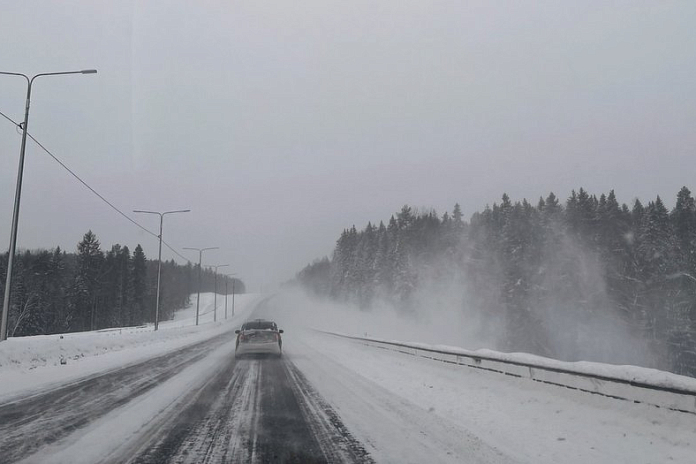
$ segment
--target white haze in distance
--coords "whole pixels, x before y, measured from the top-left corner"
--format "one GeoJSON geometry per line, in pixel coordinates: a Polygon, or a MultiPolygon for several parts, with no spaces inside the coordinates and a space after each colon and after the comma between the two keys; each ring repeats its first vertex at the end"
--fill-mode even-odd
{"type": "MultiPolygon", "coordinates": [[[[453,255],[458,257],[453,261],[449,256],[422,262],[411,256],[412,270],[418,276],[407,309],[390,299],[376,297],[367,308],[348,302],[329,301],[293,286],[286,288],[273,301],[280,320],[296,324],[354,335],[457,346],[472,350],[484,348],[506,352],[511,350],[508,345],[510,323],[504,303],[505,280],[503,270],[494,263],[477,267],[476,275],[467,273],[467,263],[474,258],[465,237],[453,255]]],[[[538,266],[524,270],[524,279],[533,281],[536,273],[546,276],[535,290],[530,284],[527,301],[518,302],[516,311],[529,311],[519,320],[539,327],[513,327],[537,346],[529,352],[565,361],[585,361],[635,365],[650,368],[664,368],[645,343],[644,336],[626,314],[621,314],[606,290],[605,268],[598,253],[585,248],[559,226],[548,231],[550,238],[545,247],[547,251],[538,266]],[[553,245],[554,237],[558,238],[558,245],[553,245]]],[[[377,287],[375,294],[385,294],[377,287]]]]}
{"type": "MultiPolygon", "coordinates": [[[[680,187],[693,182],[696,108],[696,2],[430,2],[403,0],[338,2],[334,0],[229,2],[225,1],[2,1],[0,20],[0,70],[32,73],[97,67],[98,75],[45,78],[35,84],[29,130],[123,211],[191,208],[191,214],[166,218],[164,238],[192,260],[198,257],[179,248],[218,246],[220,250],[205,257],[208,264],[226,263],[256,291],[287,279],[312,259],[329,254],[342,228],[385,220],[405,203],[433,208],[442,213],[459,201],[466,218],[507,193],[514,199],[535,199],[553,190],[562,200],[581,185],[593,194],[615,189],[620,201],[631,202],[636,195],[645,202],[661,194],[669,207],[680,187]]],[[[141,243],[150,259],[157,255],[157,241],[115,214],[30,143],[28,149],[19,238],[20,248],[60,246],[71,251],[87,230],[92,228],[104,246],[141,243]]],[[[15,127],[0,120],[0,248],[8,243],[19,143],[15,127]]],[[[23,81],[0,75],[0,110],[20,121],[24,106],[23,81]]],[[[137,218],[152,231],[157,229],[156,217],[137,218]]],[[[165,248],[165,259],[178,258],[165,248]]]]}

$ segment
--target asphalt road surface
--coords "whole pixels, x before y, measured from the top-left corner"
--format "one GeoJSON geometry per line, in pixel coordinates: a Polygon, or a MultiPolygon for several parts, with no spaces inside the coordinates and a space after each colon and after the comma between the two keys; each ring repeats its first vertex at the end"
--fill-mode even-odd
{"type": "Polygon", "coordinates": [[[200,360],[208,353],[230,339],[227,334],[143,362],[79,380],[49,391],[22,398],[0,405],[0,462],[7,463],[17,462],[43,447],[63,439],[113,410],[123,405],[169,379],[183,368],[200,360]]]}
{"type": "Polygon", "coordinates": [[[192,395],[186,407],[146,441],[141,449],[129,462],[141,464],[148,463],[216,463],[220,462],[243,463],[363,463],[372,461],[360,444],[354,440],[330,406],[325,403],[287,357],[280,359],[264,356],[253,356],[231,361],[204,388],[192,395]]]}
{"type": "MultiPolygon", "coordinates": [[[[102,462],[162,463],[369,463],[373,461],[360,443],[352,437],[337,414],[321,397],[294,364],[287,354],[280,358],[259,355],[236,359],[231,351],[208,377],[183,394],[176,407],[133,435],[118,451],[104,456],[102,462]]],[[[188,366],[200,362],[214,350],[229,344],[233,334],[225,334],[156,358],[68,384],[54,390],[0,404],[0,463],[65,461],[54,457],[51,450],[64,444],[77,441],[92,425],[178,375],[188,366]]]]}

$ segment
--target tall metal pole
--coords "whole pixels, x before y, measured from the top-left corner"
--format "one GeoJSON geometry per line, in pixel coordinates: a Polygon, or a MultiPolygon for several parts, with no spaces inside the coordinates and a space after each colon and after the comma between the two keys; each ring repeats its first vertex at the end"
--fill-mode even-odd
{"type": "Polygon", "coordinates": [[[234,317],[235,311],[235,281],[233,278],[232,285],[232,314],[234,317]]]}
{"type": "Polygon", "coordinates": [[[186,247],[182,249],[189,250],[199,251],[199,260],[198,283],[198,289],[196,311],[196,326],[199,325],[200,296],[201,284],[201,278],[202,256],[204,251],[209,250],[218,249],[218,247],[196,248],[186,247]]]}
{"type": "Polygon", "coordinates": [[[161,212],[141,210],[132,210],[136,213],[158,214],[160,218],[160,225],[158,238],[159,240],[158,265],[157,283],[156,300],[156,309],[155,314],[154,331],[158,330],[160,299],[161,266],[162,241],[163,227],[163,218],[166,214],[190,212],[190,209],[180,210],[161,212]]]}
{"type": "Polygon", "coordinates": [[[196,310],[196,326],[200,325],[199,324],[199,316],[200,302],[201,280],[201,274],[202,258],[203,250],[199,250],[199,260],[198,283],[197,303],[196,310]]]}
{"type": "MultiPolygon", "coordinates": [[[[228,309],[227,311],[228,305],[227,306],[228,297],[228,287],[229,277],[232,276],[236,275],[236,273],[227,273],[229,274],[224,274],[225,276],[225,319],[229,318],[228,317],[228,309]]],[[[234,284],[234,278],[233,280],[233,286],[234,284]]]]}
{"type": "Polygon", "coordinates": [[[158,266],[157,281],[156,302],[156,306],[154,326],[154,331],[158,330],[159,317],[160,297],[161,270],[162,241],[163,227],[163,220],[164,214],[160,214],[160,223],[158,239],[159,243],[158,252],[158,266]]]}
{"type": "Polygon", "coordinates": [[[44,76],[70,74],[93,74],[97,72],[96,70],[82,70],[80,71],[59,72],[51,73],[41,73],[30,78],[22,73],[0,72],[0,74],[20,76],[25,78],[27,82],[27,92],[25,106],[25,113],[24,120],[21,127],[22,131],[22,137],[18,172],[14,202],[7,270],[3,303],[2,315],[0,318],[0,341],[7,340],[7,329],[14,263],[15,256],[22,184],[29,114],[32,83],[37,77],[44,76]]]}
{"type": "Polygon", "coordinates": [[[214,296],[214,322],[216,322],[217,318],[216,316],[217,312],[216,313],[217,307],[217,272],[218,268],[223,267],[229,266],[229,264],[222,264],[218,265],[212,265],[207,267],[214,268],[215,283],[214,296]]]}

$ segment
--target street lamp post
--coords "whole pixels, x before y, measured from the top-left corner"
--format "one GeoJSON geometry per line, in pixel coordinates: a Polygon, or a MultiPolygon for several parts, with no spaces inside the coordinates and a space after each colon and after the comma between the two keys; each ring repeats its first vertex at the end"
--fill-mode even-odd
{"type": "Polygon", "coordinates": [[[216,319],[217,299],[217,271],[219,267],[226,267],[230,265],[228,264],[223,264],[219,265],[212,265],[207,267],[214,268],[215,283],[214,294],[214,322],[216,322],[217,318],[216,319]]]}
{"type": "Polygon", "coordinates": [[[196,248],[186,247],[182,249],[189,250],[199,251],[199,260],[198,283],[198,292],[197,296],[196,317],[196,325],[199,325],[199,306],[200,300],[201,278],[201,273],[202,255],[204,251],[209,250],[218,249],[218,247],[196,248]]]}
{"type": "Polygon", "coordinates": [[[232,316],[236,315],[235,314],[235,280],[233,280],[232,283],[232,316]]]}
{"type": "MultiPolygon", "coordinates": [[[[227,305],[228,299],[227,300],[228,295],[228,285],[229,279],[227,278],[225,280],[225,319],[229,318],[228,317],[228,303],[227,305]]],[[[228,274],[224,274],[226,278],[227,277],[228,277],[236,275],[235,273],[230,273],[228,274]]],[[[233,279],[233,294],[234,292],[234,277],[233,279]]],[[[233,295],[233,299],[234,301],[234,297],[233,295]]]]}
{"type": "Polygon", "coordinates": [[[157,283],[156,306],[154,329],[156,332],[158,329],[159,316],[160,296],[161,266],[162,241],[163,225],[163,217],[168,214],[191,212],[187,209],[185,210],[178,210],[162,212],[139,210],[132,210],[136,213],[158,214],[160,218],[160,225],[158,238],[159,240],[158,266],[157,283]]]}
{"type": "Polygon", "coordinates": [[[13,269],[16,247],[21,193],[25,154],[31,91],[33,82],[36,77],[71,74],[93,74],[98,72],[93,69],[62,72],[44,73],[37,74],[30,78],[26,75],[21,73],[5,72],[0,72],[0,74],[7,75],[20,76],[25,78],[27,82],[27,90],[24,121],[21,126],[22,132],[22,139],[21,143],[19,165],[15,196],[11,229],[11,233],[4,297],[2,314],[0,324],[0,341],[6,340],[7,336],[7,329],[13,269]]]}

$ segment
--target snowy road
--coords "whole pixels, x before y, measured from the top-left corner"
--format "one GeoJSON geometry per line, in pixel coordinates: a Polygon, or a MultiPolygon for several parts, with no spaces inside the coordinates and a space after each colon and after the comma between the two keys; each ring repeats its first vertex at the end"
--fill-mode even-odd
{"type": "Polygon", "coordinates": [[[331,408],[316,393],[303,376],[289,360],[261,356],[252,358],[230,361],[205,387],[192,395],[184,408],[171,417],[169,423],[157,430],[130,462],[137,463],[172,462],[182,463],[255,462],[286,462],[309,463],[319,462],[356,463],[371,462],[366,452],[350,435],[331,408]]]}
{"type": "Polygon", "coordinates": [[[183,368],[200,360],[208,353],[229,339],[229,335],[224,334],[177,351],[142,362],[74,382],[57,389],[0,405],[0,446],[3,462],[14,462],[46,445],[53,443],[69,435],[77,429],[88,425],[97,419],[168,380],[183,368]]]}
{"type": "Polygon", "coordinates": [[[0,445],[3,463],[20,462],[40,463],[49,462],[213,463],[222,462],[370,463],[371,459],[360,443],[353,438],[331,407],[320,397],[288,356],[279,359],[267,356],[234,357],[234,333],[230,331],[165,355],[67,384],[59,388],[0,404],[0,445]]]}
{"type": "Polygon", "coordinates": [[[693,415],[610,399],[511,377],[387,351],[304,329],[317,318],[303,317],[282,299],[265,299],[243,316],[275,318],[284,330],[284,358],[262,357],[234,358],[234,328],[242,319],[215,326],[209,338],[146,360],[140,360],[47,390],[33,390],[29,397],[0,399],[0,461],[31,463],[321,463],[559,463],[692,463],[696,450],[696,420],[693,415]]]}

